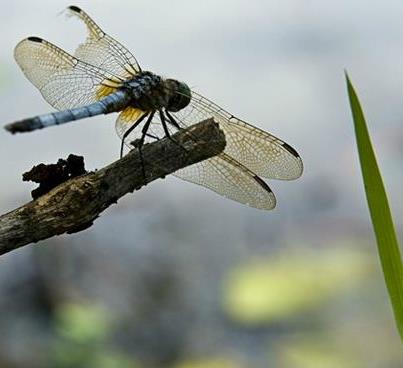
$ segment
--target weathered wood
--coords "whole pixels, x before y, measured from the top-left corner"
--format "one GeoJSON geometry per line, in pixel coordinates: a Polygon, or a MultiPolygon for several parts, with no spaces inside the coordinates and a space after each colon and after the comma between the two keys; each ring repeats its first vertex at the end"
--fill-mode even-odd
{"type": "Polygon", "coordinates": [[[121,159],[95,172],[74,178],[58,186],[39,198],[24,205],[0,217],[0,255],[28,244],[37,242],[59,234],[78,232],[91,226],[99,214],[124,195],[138,189],[152,181],[172,173],[179,169],[212,157],[223,151],[225,147],[225,136],[213,119],[209,119],[195,125],[172,136],[172,140],[167,138],[143,146],[142,151],[146,177],[143,174],[140,155],[136,148],[121,159]]]}

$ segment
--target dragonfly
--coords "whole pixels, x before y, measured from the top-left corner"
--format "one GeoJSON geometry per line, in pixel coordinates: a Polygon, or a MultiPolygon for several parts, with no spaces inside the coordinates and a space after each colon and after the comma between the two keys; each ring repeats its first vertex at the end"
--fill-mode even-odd
{"type": "Polygon", "coordinates": [[[12,133],[27,132],[93,116],[117,112],[116,131],[121,140],[121,157],[125,146],[140,149],[143,144],[167,137],[177,131],[212,117],[225,134],[226,146],[222,153],[211,158],[176,171],[173,175],[187,181],[203,186],[225,197],[258,209],[271,210],[276,206],[276,198],[269,186],[261,177],[270,179],[291,180],[299,178],[303,171],[302,159],[293,147],[273,135],[237,118],[214,103],[191,89],[186,83],[143,70],[137,60],[127,48],[104,32],[85,11],[76,6],[69,6],[66,12],[84,22],[87,30],[87,38],[80,44],[72,55],[44,39],[34,36],[22,40],[15,48],[14,55],[17,63],[30,82],[39,89],[44,99],[58,111],[14,122],[4,127],[12,133]]]}

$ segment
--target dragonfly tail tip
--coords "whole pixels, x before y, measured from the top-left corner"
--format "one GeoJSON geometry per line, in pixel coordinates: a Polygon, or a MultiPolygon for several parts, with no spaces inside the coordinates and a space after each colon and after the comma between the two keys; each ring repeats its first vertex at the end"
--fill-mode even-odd
{"type": "Polygon", "coordinates": [[[27,119],[19,121],[11,123],[10,123],[4,126],[5,130],[13,134],[26,132],[30,132],[30,131],[42,128],[43,127],[38,125],[32,124],[27,124],[27,122],[31,123],[33,119],[27,119]]]}
{"type": "Polygon", "coordinates": [[[17,133],[16,132],[13,128],[13,124],[8,124],[4,126],[4,129],[9,132],[13,134],[17,133]]]}

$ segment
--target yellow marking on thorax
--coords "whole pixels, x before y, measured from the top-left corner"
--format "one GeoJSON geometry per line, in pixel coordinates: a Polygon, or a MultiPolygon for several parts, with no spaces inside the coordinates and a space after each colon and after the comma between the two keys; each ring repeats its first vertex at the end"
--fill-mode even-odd
{"type": "Polygon", "coordinates": [[[103,98],[107,96],[112,93],[116,92],[119,87],[121,86],[121,82],[105,79],[102,83],[100,87],[98,89],[96,93],[96,97],[98,100],[103,98]]]}
{"type": "Polygon", "coordinates": [[[145,113],[143,110],[136,108],[130,107],[126,107],[120,114],[119,119],[124,122],[127,123],[133,122],[137,120],[145,113]]]}

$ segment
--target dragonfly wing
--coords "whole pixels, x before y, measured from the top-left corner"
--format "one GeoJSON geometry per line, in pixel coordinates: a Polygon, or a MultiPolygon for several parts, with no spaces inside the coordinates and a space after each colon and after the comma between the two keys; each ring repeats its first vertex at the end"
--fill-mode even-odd
{"type": "Polygon", "coordinates": [[[58,110],[63,110],[90,104],[115,91],[121,84],[123,79],[101,69],[81,61],[49,42],[37,37],[30,37],[21,41],[16,47],[14,53],[15,58],[18,64],[26,76],[41,92],[45,100],[58,110]]]}
{"type": "Polygon", "coordinates": [[[188,126],[192,125],[198,122],[211,117],[217,121],[225,134],[227,144],[224,152],[257,174],[263,177],[275,179],[290,180],[298,178],[302,175],[303,167],[302,160],[296,151],[285,142],[270,134],[239,119],[230,114],[212,102],[197,93],[192,92],[192,96],[191,103],[184,109],[175,114],[175,117],[181,121],[183,125],[188,126]]]}
{"type": "MultiPolygon", "coordinates": [[[[269,210],[274,208],[276,204],[275,196],[265,182],[252,172],[229,155],[223,153],[212,158],[184,168],[172,174],[182,179],[208,188],[223,196],[241,203],[257,208],[269,210]]],[[[144,113],[143,111],[129,107],[122,111],[116,122],[116,130],[119,137],[122,138],[124,134],[144,113]]],[[[145,137],[145,142],[149,142],[156,139],[160,139],[166,136],[161,124],[160,117],[156,113],[148,131],[149,135],[145,137]]],[[[128,147],[133,148],[132,143],[142,136],[141,127],[138,127],[129,134],[125,142],[128,147]]],[[[175,134],[176,128],[168,125],[171,134],[175,134]]]]}
{"type": "Polygon", "coordinates": [[[225,153],[221,154],[212,158],[184,168],[174,173],[174,175],[184,180],[206,187],[227,198],[247,205],[255,208],[269,210],[273,209],[277,203],[273,193],[266,183],[250,170],[225,153]]]}
{"type": "Polygon", "coordinates": [[[133,76],[140,72],[141,69],[135,57],[122,45],[117,41],[108,35],[82,10],[76,6],[71,6],[66,9],[70,15],[76,16],[84,22],[87,28],[88,36],[85,42],[79,45],[74,55],[79,59],[101,68],[121,77],[126,78],[133,76]]]}

